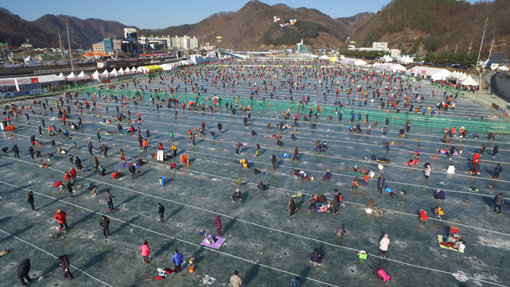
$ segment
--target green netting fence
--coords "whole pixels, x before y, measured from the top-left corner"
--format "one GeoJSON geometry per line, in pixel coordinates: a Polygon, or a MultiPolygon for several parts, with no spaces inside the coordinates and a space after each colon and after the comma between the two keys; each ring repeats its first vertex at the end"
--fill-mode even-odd
{"type": "MultiPolygon", "coordinates": [[[[444,130],[442,129],[455,127],[457,130],[461,127],[472,133],[485,133],[492,132],[500,134],[510,134],[510,123],[496,119],[464,118],[456,118],[450,115],[435,115],[416,113],[402,112],[398,112],[390,110],[376,110],[355,106],[349,106],[340,108],[333,105],[322,105],[318,106],[314,103],[306,103],[295,101],[266,100],[235,97],[219,97],[217,100],[217,105],[225,106],[226,102],[238,108],[243,108],[250,107],[253,112],[261,112],[268,113],[272,115],[279,114],[289,111],[294,115],[295,113],[308,114],[311,107],[316,114],[318,107],[320,118],[327,118],[331,115],[336,121],[341,111],[344,121],[349,121],[351,117],[351,113],[355,114],[356,120],[359,112],[362,116],[363,120],[368,113],[370,123],[377,121],[382,124],[386,118],[390,119],[391,123],[404,126],[408,119],[411,121],[412,126],[430,128],[444,130]]],[[[210,95],[204,95],[176,93],[172,94],[168,92],[164,93],[147,92],[127,90],[109,90],[94,88],[90,88],[87,93],[105,96],[115,95],[121,98],[127,97],[131,99],[134,97],[146,100],[159,96],[161,100],[175,99],[186,104],[190,102],[200,105],[214,105],[214,96],[210,95]]]]}

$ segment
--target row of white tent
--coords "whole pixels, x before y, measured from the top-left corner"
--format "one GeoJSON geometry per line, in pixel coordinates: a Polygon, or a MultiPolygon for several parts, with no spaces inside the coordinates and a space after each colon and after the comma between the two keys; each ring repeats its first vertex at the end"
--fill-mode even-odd
{"type": "Polygon", "coordinates": [[[467,86],[477,86],[480,84],[470,76],[463,72],[459,72],[457,71],[451,72],[445,69],[437,68],[422,66],[418,66],[410,69],[408,73],[414,76],[429,78],[433,81],[453,81],[460,85],[467,86]]]}
{"type": "Polygon", "coordinates": [[[62,72],[58,76],[61,80],[74,81],[93,79],[98,80],[102,78],[115,77],[122,75],[129,74],[142,73],[146,72],[147,69],[141,66],[137,68],[133,66],[132,68],[126,67],[128,68],[121,68],[118,70],[114,68],[112,71],[108,72],[107,68],[101,73],[97,70],[93,73],[89,75],[85,74],[83,70],[77,75],[73,72],[66,76],[62,72]]]}
{"type": "Polygon", "coordinates": [[[414,61],[410,56],[406,55],[398,57],[395,59],[394,59],[388,55],[384,55],[383,57],[379,58],[379,60],[385,63],[388,63],[394,61],[392,60],[396,60],[399,63],[406,65],[407,64],[413,63],[414,61]]]}

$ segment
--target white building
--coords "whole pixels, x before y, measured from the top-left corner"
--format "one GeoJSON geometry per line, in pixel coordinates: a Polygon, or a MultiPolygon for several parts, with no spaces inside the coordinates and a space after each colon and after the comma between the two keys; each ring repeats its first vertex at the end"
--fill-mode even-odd
{"type": "Polygon", "coordinates": [[[141,36],[137,38],[139,43],[145,46],[150,46],[151,49],[162,50],[166,50],[172,47],[172,39],[169,35],[167,36],[147,36],[141,35],[141,36]]]}

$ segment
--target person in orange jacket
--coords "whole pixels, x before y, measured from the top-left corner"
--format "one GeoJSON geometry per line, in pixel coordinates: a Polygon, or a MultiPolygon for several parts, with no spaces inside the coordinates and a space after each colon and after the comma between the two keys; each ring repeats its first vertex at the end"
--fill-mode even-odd
{"type": "Polygon", "coordinates": [[[147,139],[144,139],[142,143],[142,146],[144,150],[144,152],[147,152],[148,150],[148,144],[147,139]]]}
{"type": "Polygon", "coordinates": [[[68,229],[67,220],[66,222],[67,216],[67,215],[64,211],[59,208],[56,213],[54,217],[54,218],[58,223],[60,226],[60,228],[64,228],[66,230],[68,229]]]}

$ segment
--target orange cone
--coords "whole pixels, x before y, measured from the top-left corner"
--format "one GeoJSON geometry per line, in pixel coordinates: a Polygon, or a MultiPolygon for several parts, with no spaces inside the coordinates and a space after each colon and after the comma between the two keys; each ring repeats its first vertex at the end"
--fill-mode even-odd
{"type": "Polygon", "coordinates": [[[189,159],[186,161],[186,166],[190,166],[189,159]]]}

